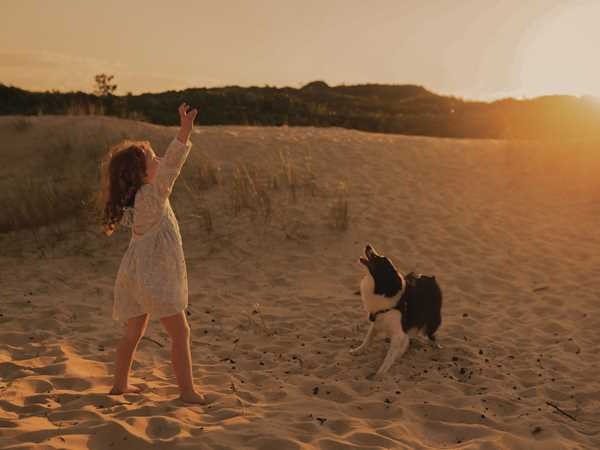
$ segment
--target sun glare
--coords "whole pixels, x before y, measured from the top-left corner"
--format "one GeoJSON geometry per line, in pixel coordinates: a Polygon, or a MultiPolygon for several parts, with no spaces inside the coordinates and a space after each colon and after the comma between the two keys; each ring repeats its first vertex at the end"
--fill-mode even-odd
{"type": "Polygon", "coordinates": [[[517,52],[514,75],[520,91],[529,97],[546,94],[600,95],[600,56],[597,51],[597,44],[600,40],[600,29],[597,25],[597,20],[600,15],[600,3],[569,3],[547,13],[529,29],[523,38],[517,52]]]}

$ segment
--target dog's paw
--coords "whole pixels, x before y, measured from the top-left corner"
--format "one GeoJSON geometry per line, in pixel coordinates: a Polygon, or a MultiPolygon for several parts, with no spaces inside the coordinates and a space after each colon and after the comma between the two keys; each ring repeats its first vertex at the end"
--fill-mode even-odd
{"type": "Polygon", "coordinates": [[[441,350],[443,347],[443,346],[439,344],[437,340],[431,340],[431,339],[428,341],[430,348],[437,350],[441,350]]]}

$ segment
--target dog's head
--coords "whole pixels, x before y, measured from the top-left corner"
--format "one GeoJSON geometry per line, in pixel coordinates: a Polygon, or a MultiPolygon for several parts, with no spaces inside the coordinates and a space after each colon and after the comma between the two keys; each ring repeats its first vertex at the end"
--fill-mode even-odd
{"type": "Polygon", "coordinates": [[[386,297],[393,297],[403,288],[403,282],[398,272],[390,260],[386,257],[377,253],[375,249],[368,243],[365,248],[364,257],[360,257],[360,262],[367,268],[369,275],[373,278],[374,293],[378,295],[382,295],[386,297]]]}

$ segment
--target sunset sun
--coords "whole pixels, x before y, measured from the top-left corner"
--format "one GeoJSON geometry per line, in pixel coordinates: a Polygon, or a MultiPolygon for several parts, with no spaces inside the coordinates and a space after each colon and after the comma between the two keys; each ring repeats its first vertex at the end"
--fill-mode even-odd
{"type": "Polygon", "coordinates": [[[527,96],[550,94],[600,95],[600,59],[597,54],[597,44],[600,40],[600,30],[597,26],[597,19],[600,15],[600,3],[593,4],[587,3],[553,9],[536,21],[525,35],[517,51],[514,75],[520,91],[527,96]]]}

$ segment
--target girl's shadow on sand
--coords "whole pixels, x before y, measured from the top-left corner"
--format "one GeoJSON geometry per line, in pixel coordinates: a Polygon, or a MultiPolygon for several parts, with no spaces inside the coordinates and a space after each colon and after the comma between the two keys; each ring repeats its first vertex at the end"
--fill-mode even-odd
{"type": "MultiPolygon", "coordinates": [[[[228,418],[233,416],[221,408],[224,396],[217,394],[206,394],[208,403],[204,405],[189,405],[177,398],[156,401],[150,400],[146,395],[152,392],[148,390],[138,394],[111,395],[104,393],[74,394],[37,394],[26,399],[23,407],[9,404],[4,409],[18,413],[21,417],[32,416],[44,416],[58,428],[21,433],[18,437],[19,441],[40,443],[50,440],[60,446],[68,444],[69,436],[90,436],[86,446],[93,450],[112,448],[119,449],[132,446],[137,449],[157,449],[156,440],[170,440],[181,433],[180,421],[171,413],[181,408],[189,408],[192,415],[198,415],[198,421],[204,424],[217,423],[223,420],[222,411],[228,418]],[[52,403],[59,403],[59,407],[46,407],[52,403]],[[147,422],[144,428],[140,427],[139,421],[147,422]]],[[[188,432],[193,435],[201,433],[204,427],[187,424],[188,432]]],[[[165,442],[165,448],[172,448],[172,443],[165,442]]],[[[229,407],[228,412],[233,412],[229,407]]]]}

